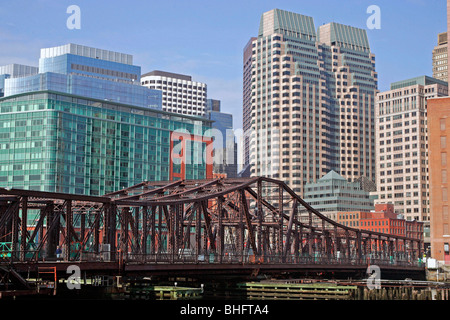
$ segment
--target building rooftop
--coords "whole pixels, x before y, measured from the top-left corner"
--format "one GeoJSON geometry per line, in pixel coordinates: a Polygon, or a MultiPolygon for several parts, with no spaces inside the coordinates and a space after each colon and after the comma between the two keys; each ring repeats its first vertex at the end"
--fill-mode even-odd
{"type": "Polygon", "coordinates": [[[283,10],[278,9],[274,9],[269,11],[262,14],[260,22],[259,32],[258,36],[265,36],[271,34],[278,33],[288,35],[294,33],[311,37],[315,38],[316,34],[313,18],[311,17],[283,10]]]}
{"type": "Polygon", "coordinates": [[[438,36],[438,45],[448,44],[446,43],[448,43],[447,32],[442,32],[444,33],[439,33],[438,36]]]}
{"type": "Polygon", "coordinates": [[[40,59],[46,58],[50,58],[66,54],[71,54],[86,57],[99,59],[119,63],[133,65],[133,56],[129,54],[122,53],[101,49],[85,46],[71,43],[60,46],[47,48],[42,48],[40,54],[40,59]]]}
{"type": "Polygon", "coordinates": [[[448,83],[444,81],[440,80],[424,75],[422,76],[421,76],[396,82],[393,82],[390,86],[390,90],[393,90],[405,87],[416,85],[421,85],[426,86],[424,85],[439,84],[444,86],[448,86],[448,83]]]}
{"type": "Polygon", "coordinates": [[[325,175],[319,179],[319,181],[334,180],[342,180],[347,181],[346,179],[339,174],[333,170],[331,170],[325,175]]]}
{"type": "Polygon", "coordinates": [[[370,47],[366,30],[354,27],[333,22],[326,24],[319,27],[318,30],[319,41],[324,43],[328,45],[338,45],[355,49],[361,49],[364,51],[369,51],[370,47]]]}
{"type": "Polygon", "coordinates": [[[38,73],[38,67],[36,67],[25,65],[17,64],[13,63],[13,64],[6,65],[4,66],[0,66],[0,75],[4,74],[8,74],[13,78],[26,76],[33,75],[38,73]]]}
{"type": "Polygon", "coordinates": [[[141,78],[143,77],[150,76],[160,76],[164,77],[180,79],[181,80],[192,81],[192,77],[187,75],[180,74],[162,71],[158,70],[154,70],[154,71],[149,72],[142,75],[141,78]]]}

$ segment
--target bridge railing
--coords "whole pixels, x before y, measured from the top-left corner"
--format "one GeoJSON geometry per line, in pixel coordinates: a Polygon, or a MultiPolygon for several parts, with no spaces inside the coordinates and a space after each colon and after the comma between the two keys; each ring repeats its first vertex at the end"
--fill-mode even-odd
{"type": "Polygon", "coordinates": [[[360,257],[355,256],[338,258],[333,256],[324,256],[319,254],[311,255],[289,255],[285,256],[279,255],[265,255],[259,256],[249,255],[227,254],[220,256],[214,253],[196,255],[191,254],[158,253],[156,254],[128,254],[123,257],[124,262],[151,264],[177,263],[178,264],[303,264],[326,265],[380,265],[403,266],[423,266],[421,259],[414,259],[405,254],[394,257],[387,257],[380,255],[364,255],[360,257]]]}
{"type": "MultiPolygon", "coordinates": [[[[115,262],[120,260],[124,263],[159,264],[257,264],[298,264],[329,265],[353,265],[357,266],[366,265],[416,266],[420,268],[424,266],[423,262],[419,259],[412,257],[406,253],[396,253],[395,256],[388,256],[385,254],[352,255],[348,257],[344,256],[326,255],[320,253],[306,254],[299,254],[277,255],[265,254],[257,256],[251,254],[247,254],[226,253],[222,255],[212,252],[197,255],[191,252],[170,253],[166,252],[162,252],[154,254],[140,254],[132,253],[111,255],[111,252],[86,252],[84,251],[77,255],[75,254],[70,256],[68,261],[111,262],[115,262]]],[[[27,251],[25,257],[24,261],[65,261],[63,257],[57,258],[56,257],[48,258],[42,254],[34,255],[32,251],[27,251]]],[[[20,251],[9,250],[7,255],[0,256],[0,264],[18,261],[21,255],[20,251]]]]}

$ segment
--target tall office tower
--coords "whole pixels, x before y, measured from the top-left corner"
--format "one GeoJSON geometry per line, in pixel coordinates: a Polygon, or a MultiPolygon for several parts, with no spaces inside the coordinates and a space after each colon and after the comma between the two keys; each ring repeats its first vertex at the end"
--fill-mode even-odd
{"type": "Polygon", "coordinates": [[[433,78],[441,80],[447,82],[448,80],[448,48],[447,31],[442,33],[438,34],[438,45],[434,47],[432,54],[432,62],[433,78]]]}
{"type": "Polygon", "coordinates": [[[251,121],[250,160],[252,176],[267,176],[281,179],[297,192],[302,193],[305,183],[315,181],[331,170],[341,174],[346,179],[352,181],[363,176],[375,180],[374,119],[374,101],[377,90],[377,75],[375,71],[375,56],[371,53],[365,30],[335,23],[330,23],[319,27],[317,33],[312,18],[300,14],[274,9],[262,15],[258,37],[252,41],[252,67],[250,80],[244,77],[244,87],[251,85],[251,121]]]}
{"type": "Polygon", "coordinates": [[[251,126],[252,102],[252,45],[253,41],[257,39],[256,37],[251,37],[244,49],[243,54],[243,134],[244,132],[242,144],[243,148],[240,161],[241,167],[240,165],[239,171],[244,171],[249,172],[244,176],[249,176],[250,171],[248,167],[250,163],[250,136],[252,125],[251,126]]]}
{"type": "Polygon", "coordinates": [[[404,215],[407,220],[424,221],[425,243],[429,243],[429,212],[428,149],[429,142],[427,135],[427,99],[448,95],[448,88],[446,82],[425,76],[392,83],[389,91],[377,94],[376,113],[376,124],[377,176],[377,199],[374,203],[394,203],[395,213],[404,215]]]}
{"type": "Polygon", "coordinates": [[[142,75],[141,80],[141,85],[153,89],[162,90],[162,110],[182,114],[204,116],[206,112],[207,85],[204,83],[193,81],[191,76],[155,70],[142,75]]]}
{"type": "Polygon", "coordinates": [[[1,98],[4,94],[4,85],[5,79],[23,77],[36,74],[38,73],[38,68],[36,67],[18,64],[8,64],[10,65],[0,66],[0,96],[1,98]]]}
{"type": "Polygon", "coordinates": [[[213,145],[215,158],[213,168],[213,173],[226,174],[227,178],[235,178],[237,175],[237,147],[233,127],[233,115],[228,113],[221,112],[221,100],[207,99],[206,114],[206,118],[212,122],[211,125],[212,129],[217,129],[217,131],[212,131],[214,139],[213,145]]]}
{"type": "Polygon", "coordinates": [[[71,94],[114,102],[156,109],[161,109],[161,91],[151,90],[140,85],[140,77],[141,67],[133,65],[132,55],[69,43],[61,46],[41,49],[41,53],[39,61],[39,73],[25,77],[5,79],[5,96],[37,91],[47,90],[71,94]]]}

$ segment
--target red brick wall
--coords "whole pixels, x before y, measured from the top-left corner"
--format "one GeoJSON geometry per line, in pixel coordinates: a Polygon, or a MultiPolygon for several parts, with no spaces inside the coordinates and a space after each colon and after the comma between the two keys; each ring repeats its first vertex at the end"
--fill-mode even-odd
{"type": "Polygon", "coordinates": [[[427,103],[428,139],[429,150],[428,155],[429,185],[430,183],[430,229],[431,257],[441,261],[445,260],[444,244],[450,242],[450,238],[443,236],[449,234],[448,227],[450,223],[449,215],[445,213],[450,206],[449,179],[444,172],[450,174],[450,97],[429,99],[427,103]],[[442,142],[441,137],[444,137],[442,142]]]}

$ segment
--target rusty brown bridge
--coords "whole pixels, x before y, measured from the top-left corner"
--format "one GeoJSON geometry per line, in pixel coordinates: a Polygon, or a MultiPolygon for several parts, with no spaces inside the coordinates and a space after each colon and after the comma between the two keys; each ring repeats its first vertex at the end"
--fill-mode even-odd
{"type": "Polygon", "coordinates": [[[135,275],[143,276],[166,275],[201,276],[273,274],[342,274],[346,276],[364,275],[369,265],[377,265],[385,275],[394,275],[404,279],[406,274],[421,277],[425,273],[419,259],[423,253],[423,240],[356,229],[339,224],[320,213],[303,200],[282,181],[261,177],[253,178],[146,182],[103,196],[92,196],[0,188],[0,281],[1,270],[23,274],[51,267],[58,273],[65,273],[69,265],[76,265],[86,274],[135,275]],[[59,246],[62,256],[55,254],[59,246]]]}

